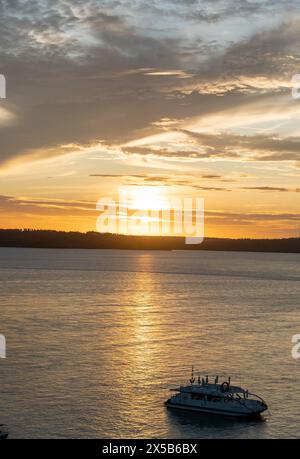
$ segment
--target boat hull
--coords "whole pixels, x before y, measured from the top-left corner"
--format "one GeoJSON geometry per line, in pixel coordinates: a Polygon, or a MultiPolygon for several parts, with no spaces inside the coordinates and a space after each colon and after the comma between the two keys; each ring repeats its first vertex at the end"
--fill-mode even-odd
{"type": "Polygon", "coordinates": [[[258,412],[245,412],[226,410],[219,409],[215,408],[196,406],[186,404],[170,402],[171,401],[166,401],[165,404],[168,408],[180,409],[180,410],[197,412],[204,413],[214,414],[228,417],[228,416],[232,417],[255,418],[259,417],[260,415],[265,409],[258,412]]]}

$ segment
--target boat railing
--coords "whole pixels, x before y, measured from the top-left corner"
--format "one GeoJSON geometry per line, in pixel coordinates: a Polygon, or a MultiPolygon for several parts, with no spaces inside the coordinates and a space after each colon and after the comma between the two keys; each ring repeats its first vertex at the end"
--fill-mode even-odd
{"type": "Polygon", "coordinates": [[[262,402],[262,403],[266,405],[266,403],[264,399],[256,394],[248,392],[250,393],[247,394],[256,398],[262,402]]]}

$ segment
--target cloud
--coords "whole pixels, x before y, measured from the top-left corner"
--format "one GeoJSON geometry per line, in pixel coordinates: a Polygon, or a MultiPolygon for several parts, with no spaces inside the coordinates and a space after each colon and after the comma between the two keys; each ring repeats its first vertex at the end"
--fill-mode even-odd
{"type": "Polygon", "coordinates": [[[206,216],[211,219],[215,222],[225,220],[232,224],[240,223],[245,222],[268,222],[272,221],[285,222],[300,222],[300,213],[292,213],[268,212],[270,213],[263,212],[259,213],[255,212],[243,213],[244,212],[239,213],[219,211],[214,211],[206,210],[206,216]]]}
{"type": "Polygon", "coordinates": [[[65,215],[94,215],[96,210],[96,204],[88,201],[83,201],[55,199],[50,200],[48,199],[19,197],[0,195],[0,212],[4,212],[6,214],[16,213],[21,214],[30,212],[35,214],[54,215],[52,214],[65,215]]]}
{"type": "Polygon", "coordinates": [[[274,161],[278,160],[283,161],[298,160],[300,157],[300,137],[292,137],[282,138],[276,135],[268,134],[244,135],[229,133],[218,133],[214,134],[198,133],[187,131],[183,131],[189,136],[191,136],[204,151],[208,157],[216,156],[227,157],[232,157],[232,155],[242,157],[248,154],[252,160],[261,161],[274,161]]]}
{"type": "Polygon", "coordinates": [[[222,191],[220,192],[232,191],[232,190],[222,187],[212,187],[198,186],[194,185],[192,186],[198,190],[207,191],[222,191]]]}
{"type": "Polygon", "coordinates": [[[88,176],[93,177],[109,178],[140,178],[144,179],[145,177],[145,175],[141,174],[128,174],[130,175],[124,174],[91,174],[88,176]]]}
{"type": "Polygon", "coordinates": [[[280,192],[294,192],[299,193],[300,191],[300,189],[298,188],[291,188],[279,187],[261,186],[251,186],[247,187],[243,187],[240,189],[249,190],[263,191],[280,192]]]}
{"type": "Polygon", "coordinates": [[[216,158],[223,159],[242,159],[252,161],[296,161],[300,159],[300,137],[281,137],[274,134],[266,134],[244,135],[226,132],[206,133],[200,133],[185,129],[178,130],[184,136],[180,143],[185,144],[185,136],[192,141],[188,146],[194,149],[184,149],[178,150],[175,148],[160,148],[151,146],[151,141],[149,146],[141,146],[123,147],[122,150],[125,154],[169,158],[175,159],[178,158],[190,160],[195,159],[216,158]]]}
{"type": "Polygon", "coordinates": [[[115,179],[120,180],[125,183],[133,186],[148,185],[162,185],[181,186],[190,187],[198,189],[219,191],[223,190],[226,191],[226,188],[212,187],[204,187],[197,184],[199,180],[210,181],[227,182],[231,182],[235,180],[231,178],[226,178],[220,175],[205,174],[189,175],[182,173],[183,174],[169,175],[160,175],[138,174],[90,174],[89,177],[97,177],[105,179],[115,179]]]}
{"type": "MultiPolygon", "coordinates": [[[[172,121],[221,111],[227,108],[237,107],[262,91],[266,93],[287,90],[287,81],[299,66],[299,22],[290,20],[277,24],[283,9],[282,1],[257,2],[239,1],[222,2],[194,1],[137,2],[119,1],[88,1],[83,4],[76,0],[30,1],[24,2],[3,0],[0,4],[0,48],[1,70],[7,77],[8,95],[4,108],[14,117],[14,123],[0,126],[0,162],[4,163],[15,158],[33,158],[64,154],[64,145],[85,145],[102,141],[108,144],[122,144],[136,138],[142,133],[152,133],[171,128],[172,121]],[[224,46],[222,24],[237,16],[245,24],[249,24],[249,17],[269,19],[263,27],[258,20],[256,27],[237,31],[224,46]],[[200,21],[207,26],[203,34],[194,22],[200,21]],[[191,30],[188,37],[185,30],[191,30]]],[[[285,2],[284,9],[297,14],[297,1],[285,2]]],[[[207,152],[196,152],[197,158],[207,157],[207,152]]]]}

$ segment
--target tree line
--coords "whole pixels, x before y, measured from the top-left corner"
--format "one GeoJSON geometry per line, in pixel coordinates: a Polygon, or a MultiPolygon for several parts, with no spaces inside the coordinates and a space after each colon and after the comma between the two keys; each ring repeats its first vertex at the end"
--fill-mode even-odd
{"type": "Polygon", "coordinates": [[[271,252],[300,253],[300,238],[268,239],[236,239],[214,238],[205,238],[201,244],[197,245],[186,245],[184,237],[152,236],[131,236],[107,233],[89,232],[85,233],[77,232],[69,232],[49,230],[15,229],[0,229],[0,247],[7,247],[55,248],[84,249],[122,249],[145,250],[198,250],[271,252]]]}

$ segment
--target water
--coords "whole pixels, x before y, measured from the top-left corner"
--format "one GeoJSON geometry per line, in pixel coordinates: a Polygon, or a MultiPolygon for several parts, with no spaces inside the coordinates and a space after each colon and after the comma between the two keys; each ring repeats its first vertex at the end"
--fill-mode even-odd
{"type": "Polygon", "coordinates": [[[299,437],[300,407],[300,362],[291,358],[291,336],[300,332],[300,257],[296,254],[231,253],[217,252],[170,252],[22,249],[0,248],[1,321],[0,332],[7,338],[7,360],[0,360],[0,423],[7,424],[12,438],[83,438],[117,438],[256,438],[299,437]],[[170,395],[168,389],[189,377],[191,363],[204,372],[232,373],[234,381],[243,384],[266,399],[270,407],[271,415],[261,422],[224,419],[214,416],[187,414],[166,410],[162,402],[170,395]]]}

